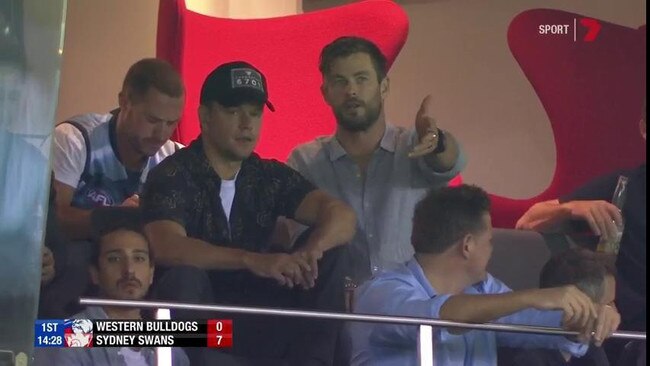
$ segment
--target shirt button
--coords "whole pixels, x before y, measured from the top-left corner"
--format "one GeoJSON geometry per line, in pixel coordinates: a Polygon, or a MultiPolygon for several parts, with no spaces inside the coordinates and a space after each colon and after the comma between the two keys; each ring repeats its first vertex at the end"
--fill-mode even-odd
{"type": "Polygon", "coordinates": [[[373,234],[368,234],[368,236],[369,238],[373,238],[373,234]]]}

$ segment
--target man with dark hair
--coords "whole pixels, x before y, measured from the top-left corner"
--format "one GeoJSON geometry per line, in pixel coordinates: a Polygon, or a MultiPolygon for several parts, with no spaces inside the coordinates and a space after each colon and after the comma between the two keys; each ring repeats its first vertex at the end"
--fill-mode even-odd
{"type": "MultiPolygon", "coordinates": [[[[123,300],[140,300],[144,299],[153,281],[154,263],[148,240],[142,232],[138,208],[107,208],[106,215],[110,220],[95,224],[96,229],[92,261],[89,268],[93,284],[97,287],[99,295],[104,298],[123,300]]],[[[135,365],[152,366],[157,365],[154,348],[90,348],[55,348],[37,349],[35,356],[35,365],[73,366],[90,365],[96,366],[121,365],[135,365]]],[[[142,319],[141,309],[136,308],[106,307],[92,306],[82,312],[73,316],[74,319],[142,319]]],[[[181,348],[172,348],[172,365],[189,365],[189,361],[181,348]]]]}
{"type": "Polygon", "coordinates": [[[126,74],[121,91],[118,95],[119,108],[107,114],[88,114],[71,117],[56,127],[54,135],[53,166],[55,177],[54,185],[57,193],[57,210],[63,229],[71,239],[88,239],[90,234],[90,222],[93,209],[100,206],[137,206],[141,187],[150,169],[178,149],[179,145],[169,140],[180,118],[184,102],[184,87],[179,74],[170,64],[162,60],[150,58],[141,60],[132,65],[126,74]]]}
{"type": "Polygon", "coordinates": [[[358,231],[350,246],[351,269],[349,274],[356,283],[361,283],[375,271],[408,260],[413,254],[413,247],[408,245],[411,228],[410,216],[417,201],[423,197],[427,189],[443,187],[464,168],[465,162],[464,154],[454,136],[448,131],[440,129],[433,116],[431,96],[424,99],[415,119],[415,128],[410,130],[387,123],[385,118],[384,101],[388,94],[387,60],[378,47],[369,40],[356,37],[341,37],[323,48],[320,58],[320,69],[323,79],[321,90],[326,103],[331,107],[337,121],[337,129],[334,136],[322,137],[296,148],[290,155],[287,163],[317,186],[352,206],[358,217],[358,231]]]}
{"type": "Polygon", "coordinates": [[[606,254],[596,253],[586,249],[577,248],[564,251],[554,255],[543,267],[540,276],[540,288],[547,288],[573,284],[588,296],[595,302],[603,303],[605,305],[614,305],[615,293],[615,269],[612,257],[606,254]]]}
{"type": "MultiPolygon", "coordinates": [[[[554,255],[544,266],[540,275],[540,288],[550,288],[568,285],[574,285],[592,300],[596,304],[613,307],[616,293],[613,260],[609,256],[597,253],[584,249],[570,249],[554,255]]],[[[578,358],[572,357],[570,353],[559,350],[543,349],[522,350],[517,352],[511,364],[515,366],[550,366],[573,365],[608,366],[610,363],[602,347],[591,346],[585,356],[578,358]]],[[[502,357],[501,350],[499,356],[502,357]]]]}
{"type": "MultiPolygon", "coordinates": [[[[647,252],[646,227],[647,223],[646,212],[646,162],[632,170],[619,170],[593,180],[574,191],[557,199],[536,203],[519,219],[516,225],[517,229],[525,229],[543,232],[560,232],[571,234],[578,232],[590,232],[602,241],[613,241],[618,236],[621,245],[616,260],[617,282],[617,297],[616,302],[622,317],[621,328],[625,330],[646,331],[646,262],[647,252]],[[621,210],[611,202],[620,175],[628,178],[625,201],[621,210]],[[619,228],[623,228],[621,236],[619,228]]],[[[646,141],[646,108],[645,103],[639,123],[640,136],[646,141]]],[[[583,243],[588,246],[596,243],[583,243]]]]}
{"type": "MultiPolygon", "coordinates": [[[[473,323],[493,322],[557,327],[579,330],[585,339],[593,339],[598,345],[617,328],[619,317],[614,308],[594,304],[587,296],[573,285],[543,289],[513,291],[485,271],[492,252],[492,232],[488,196],[483,190],[474,186],[462,185],[457,187],[433,190],[416,206],[413,222],[412,242],[415,248],[415,257],[396,269],[383,272],[359,288],[354,312],[388,315],[421,317],[473,323]]],[[[496,365],[496,345],[533,348],[556,348],[576,356],[583,355],[587,347],[563,337],[478,331],[463,331],[441,328],[434,328],[434,356],[436,365],[496,365]]],[[[358,323],[351,326],[352,365],[408,365],[417,363],[417,326],[358,323]]]]}
{"type": "MultiPolygon", "coordinates": [[[[259,137],[265,104],[273,112],[273,107],[268,98],[266,78],[257,68],[245,62],[238,61],[220,65],[208,75],[202,87],[198,113],[201,126],[201,134],[191,145],[164,161],[151,172],[143,193],[143,207],[147,233],[161,264],[173,266],[160,282],[157,292],[160,298],[175,301],[275,307],[322,307],[331,310],[343,310],[343,282],[331,278],[341,249],[353,236],[356,224],[354,212],[342,202],[317,189],[297,172],[277,161],[263,159],[253,152],[259,137]],[[282,215],[315,227],[304,244],[288,253],[272,253],[270,239],[277,217],[282,215]]],[[[232,355],[257,364],[271,365],[286,362],[298,365],[330,365],[336,329],[310,321],[234,315],[233,319],[234,333],[232,355]]],[[[199,364],[217,363],[216,359],[199,359],[199,364]]],[[[200,357],[217,357],[222,355],[205,351],[200,357]]],[[[206,313],[185,316],[210,317],[206,313]]]]}

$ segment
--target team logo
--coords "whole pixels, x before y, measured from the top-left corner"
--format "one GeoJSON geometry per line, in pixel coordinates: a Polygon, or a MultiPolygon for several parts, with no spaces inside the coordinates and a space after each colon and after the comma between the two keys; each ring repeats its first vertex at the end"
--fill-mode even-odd
{"type": "Polygon", "coordinates": [[[64,321],[64,338],[66,347],[92,347],[93,331],[93,324],[91,320],[85,319],[69,319],[64,321]]]}

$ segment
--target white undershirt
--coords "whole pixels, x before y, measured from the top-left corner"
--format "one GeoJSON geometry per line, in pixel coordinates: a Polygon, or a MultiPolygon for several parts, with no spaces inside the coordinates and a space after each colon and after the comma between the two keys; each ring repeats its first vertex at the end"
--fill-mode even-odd
{"type": "Polygon", "coordinates": [[[235,185],[237,176],[237,175],[231,180],[221,180],[220,195],[222,206],[228,221],[229,222],[230,215],[235,194],[236,189],[235,185]]]}
{"type": "Polygon", "coordinates": [[[126,365],[131,366],[149,366],[143,354],[139,351],[134,350],[128,347],[122,347],[117,353],[122,356],[124,360],[126,365]]]}

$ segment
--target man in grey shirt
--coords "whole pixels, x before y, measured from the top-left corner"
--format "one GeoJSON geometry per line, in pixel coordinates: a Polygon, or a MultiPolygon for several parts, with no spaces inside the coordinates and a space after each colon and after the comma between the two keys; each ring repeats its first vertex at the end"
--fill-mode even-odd
{"type": "Polygon", "coordinates": [[[416,118],[414,130],[397,127],[386,122],[383,105],[389,89],[389,81],[386,75],[387,61],[377,46],[368,40],[355,37],[342,37],[326,46],[320,55],[320,68],[323,78],[321,89],[325,100],[331,107],[337,121],[336,135],[319,138],[296,148],[290,155],[288,164],[320,188],[349,204],[357,212],[358,230],[349,248],[351,261],[350,276],[358,285],[374,272],[408,260],[414,253],[410,243],[411,223],[414,207],[429,189],[444,186],[464,168],[466,161],[463,151],[452,134],[439,128],[431,115],[431,99],[428,95],[423,101],[416,118]]]}

